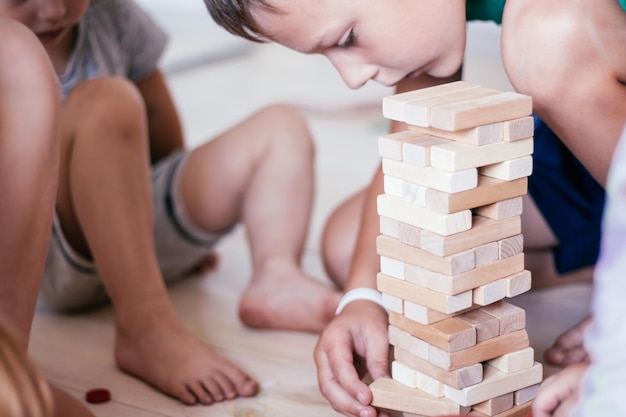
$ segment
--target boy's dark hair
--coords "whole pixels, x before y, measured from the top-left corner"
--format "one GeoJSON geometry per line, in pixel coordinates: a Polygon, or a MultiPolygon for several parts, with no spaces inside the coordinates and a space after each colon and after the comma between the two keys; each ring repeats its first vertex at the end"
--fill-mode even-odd
{"type": "Polygon", "coordinates": [[[259,43],[267,42],[267,40],[261,32],[254,19],[252,12],[254,8],[276,11],[275,7],[269,4],[268,0],[205,0],[205,4],[214,21],[229,32],[237,36],[259,43]]]}

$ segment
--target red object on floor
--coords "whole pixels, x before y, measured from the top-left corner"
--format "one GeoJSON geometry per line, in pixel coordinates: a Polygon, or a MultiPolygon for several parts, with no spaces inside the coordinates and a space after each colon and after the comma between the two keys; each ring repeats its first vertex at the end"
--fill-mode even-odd
{"type": "Polygon", "coordinates": [[[111,398],[111,395],[108,389],[102,388],[95,388],[90,390],[85,393],[85,399],[87,402],[95,404],[108,402],[111,398]]]}

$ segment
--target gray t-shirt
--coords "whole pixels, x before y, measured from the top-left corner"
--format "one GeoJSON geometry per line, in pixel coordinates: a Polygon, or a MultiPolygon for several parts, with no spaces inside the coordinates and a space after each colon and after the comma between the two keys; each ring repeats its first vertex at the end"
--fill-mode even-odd
{"type": "Polygon", "coordinates": [[[76,44],[69,61],[65,73],[59,77],[64,97],[76,86],[83,81],[101,76],[118,76],[137,81],[155,69],[167,43],[167,35],[156,24],[149,15],[131,0],[92,0],[89,7],[79,25],[76,44]]]}

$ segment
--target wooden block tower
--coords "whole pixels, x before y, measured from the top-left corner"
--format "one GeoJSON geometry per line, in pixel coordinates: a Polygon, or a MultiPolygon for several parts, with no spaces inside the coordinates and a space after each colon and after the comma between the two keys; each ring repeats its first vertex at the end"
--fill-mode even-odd
{"type": "Polygon", "coordinates": [[[392,379],[379,379],[371,384],[374,407],[402,412],[404,416],[470,415],[475,416],[524,417],[543,377],[542,365],[535,360],[525,327],[525,310],[504,301],[531,289],[531,273],[524,269],[523,238],[521,231],[522,196],[527,193],[527,179],[532,170],[533,135],[532,100],[529,96],[496,90],[465,82],[455,82],[387,97],[383,101],[383,113],[386,118],[405,122],[410,130],[379,137],[379,152],[382,159],[385,193],[377,198],[381,234],[376,238],[381,270],[377,278],[377,285],[389,314],[389,341],[393,348],[392,379]]]}

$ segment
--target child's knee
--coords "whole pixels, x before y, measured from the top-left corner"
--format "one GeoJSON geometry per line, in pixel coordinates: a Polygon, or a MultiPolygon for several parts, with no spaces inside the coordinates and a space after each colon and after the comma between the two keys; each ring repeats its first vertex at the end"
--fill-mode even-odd
{"type": "Polygon", "coordinates": [[[298,148],[296,150],[312,156],[314,151],[313,141],[306,121],[301,112],[291,106],[283,104],[276,104],[267,107],[261,111],[262,117],[266,118],[267,125],[273,132],[271,136],[273,140],[280,142],[281,146],[286,146],[290,148],[298,148]]]}

